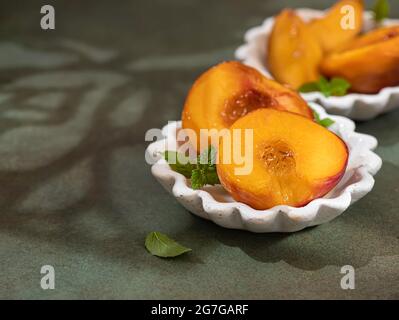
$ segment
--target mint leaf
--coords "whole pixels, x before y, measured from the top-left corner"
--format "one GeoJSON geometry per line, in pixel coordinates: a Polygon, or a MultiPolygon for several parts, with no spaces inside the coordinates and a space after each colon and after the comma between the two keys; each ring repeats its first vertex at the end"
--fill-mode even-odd
{"type": "Polygon", "coordinates": [[[312,92],[319,91],[319,87],[317,83],[318,82],[309,82],[304,84],[299,88],[299,92],[306,93],[312,92]]]}
{"type": "Polygon", "coordinates": [[[197,167],[193,172],[191,179],[192,189],[199,189],[205,185],[209,184],[210,185],[220,184],[216,169],[216,150],[212,145],[206,150],[204,151],[198,156],[197,167]]]}
{"type": "Polygon", "coordinates": [[[211,146],[206,150],[205,150],[200,154],[199,159],[199,163],[203,165],[206,164],[210,166],[214,165],[216,162],[216,149],[212,146],[211,146]]]}
{"type": "Polygon", "coordinates": [[[314,119],[318,124],[321,120],[319,114],[313,109],[311,107],[311,109],[313,113],[314,119]]]}
{"type": "Polygon", "coordinates": [[[180,153],[173,151],[166,151],[164,154],[165,159],[173,170],[184,175],[187,178],[191,178],[191,185],[193,189],[199,189],[205,185],[211,185],[220,184],[216,169],[216,149],[211,145],[207,150],[203,151],[197,158],[195,164],[190,163],[188,157],[186,157],[180,153]]]}
{"type": "Polygon", "coordinates": [[[351,86],[349,82],[342,78],[332,78],[330,82],[331,90],[331,94],[334,96],[344,96],[347,92],[348,90],[351,86]]]}
{"type": "Polygon", "coordinates": [[[319,115],[316,111],[312,109],[315,121],[316,122],[320,125],[326,128],[327,128],[336,122],[329,118],[327,118],[321,119],[319,115]]]}
{"type": "Polygon", "coordinates": [[[331,125],[335,123],[332,119],[328,118],[327,118],[320,120],[318,123],[324,127],[327,128],[331,126],[331,125]]]}
{"type": "Polygon", "coordinates": [[[316,91],[321,92],[325,97],[336,96],[342,96],[346,94],[348,90],[351,86],[349,82],[342,78],[332,78],[331,81],[328,80],[324,77],[320,77],[319,81],[306,83],[299,88],[299,91],[303,93],[315,92],[316,91]]]}
{"type": "Polygon", "coordinates": [[[205,185],[206,183],[206,174],[203,173],[201,169],[195,169],[192,171],[191,180],[191,185],[193,189],[199,189],[205,185]]]}
{"type": "Polygon", "coordinates": [[[318,83],[319,91],[321,92],[327,97],[331,96],[331,87],[328,80],[325,77],[321,76],[318,83]]]}
{"type": "Polygon", "coordinates": [[[148,251],[153,255],[164,258],[169,257],[175,257],[185,253],[191,251],[191,249],[183,246],[178,243],[166,235],[159,232],[152,232],[147,235],[145,242],[145,246],[148,251]]]}
{"type": "Polygon", "coordinates": [[[390,7],[389,4],[388,0],[377,0],[373,8],[374,16],[375,21],[379,23],[380,22],[389,16],[390,7]]]}
{"type": "Polygon", "coordinates": [[[164,156],[165,159],[173,170],[184,175],[185,177],[189,178],[191,177],[191,173],[194,167],[194,165],[190,163],[189,158],[184,155],[184,154],[176,152],[177,151],[165,151],[164,156]]]}
{"type": "Polygon", "coordinates": [[[219,178],[217,174],[216,168],[210,167],[207,170],[206,174],[206,178],[207,184],[212,185],[220,184],[220,182],[219,178]]]}

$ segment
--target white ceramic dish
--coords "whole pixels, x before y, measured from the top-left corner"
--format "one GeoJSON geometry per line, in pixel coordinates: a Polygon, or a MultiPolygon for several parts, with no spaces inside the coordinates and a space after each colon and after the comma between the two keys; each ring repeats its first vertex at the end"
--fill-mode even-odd
{"type": "MultiPolygon", "coordinates": [[[[351,94],[341,97],[326,97],[320,93],[308,93],[302,94],[305,100],[319,103],[330,113],[345,116],[355,120],[368,120],[374,118],[378,115],[392,110],[399,107],[399,86],[385,88],[377,94],[351,94]]],[[[267,68],[266,61],[268,38],[272,30],[274,22],[274,18],[270,17],[265,20],[261,26],[255,27],[248,30],[245,35],[245,44],[239,47],[235,53],[236,58],[244,63],[257,69],[272,79],[272,76],[267,68]]],[[[297,9],[296,11],[304,20],[308,20],[325,15],[324,11],[309,9],[297,9]]],[[[364,12],[364,30],[370,30],[374,27],[373,17],[370,12],[364,12]]],[[[388,25],[399,24],[399,19],[386,19],[383,24],[388,25]]]]}
{"type": "Polygon", "coordinates": [[[316,104],[310,103],[311,107],[319,113],[321,118],[330,117],[336,122],[331,126],[331,130],[335,132],[345,141],[348,146],[350,153],[347,169],[340,183],[330,192],[322,198],[316,199],[300,209],[288,206],[277,206],[267,210],[256,210],[245,204],[234,201],[222,186],[207,186],[200,190],[191,189],[189,180],[182,175],[172,170],[160,154],[167,149],[172,150],[177,150],[176,133],[181,127],[181,122],[172,122],[163,128],[164,139],[151,143],[147,149],[147,155],[154,163],[151,169],[153,174],[157,179],[186,209],[203,218],[211,220],[222,227],[247,230],[253,232],[294,232],[310,226],[318,225],[329,221],[341,214],[353,203],[364,196],[373,188],[374,182],[373,177],[381,167],[382,161],[372,150],[377,146],[377,140],[371,136],[354,132],[355,124],[349,119],[339,116],[331,116],[326,113],[323,108],[316,104]]]}

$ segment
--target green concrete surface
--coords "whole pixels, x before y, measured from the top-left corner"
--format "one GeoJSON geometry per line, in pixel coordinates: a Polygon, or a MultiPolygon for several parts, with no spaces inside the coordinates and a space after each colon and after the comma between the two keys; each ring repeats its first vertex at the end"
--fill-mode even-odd
{"type": "MultiPolygon", "coordinates": [[[[146,130],[163,126],[169,120],[178,120],[187,91],[195,78],[208,67],[222,60],[231,59],[235,48],[242,43],[245,30],[261,23],[263,19],[287,6],[325,8],[335,1],[273,1],[269,0],[245,1],[164,0],[150,1],[1,1],[0,9],[0,298],[7,299],[107,299],[237,298],[241,299],[286,298],[343,298],[399,298],[399,110],[357,125],[358,131],[374,135],[379,141],[377,152],[383,159],[383,167],[377,176],[374,190],[332,222],[292,234],[252,234],[248,232],[224,229],[190,214],[156,182],[144,160],[146,130]],[[190,254],[166,261],[152,256],[143,248],[146,233],[155,230],[162,231],[193,250],[190,254]],[[40,5],[52,3],[56,11],[56,31],[40,30],[40,5]],[[351,264],[356,270],[356,290],[342,290],[340,268],[351,264]],[[40,268],[44,265],[54,265],[56,278],[55,290],[42,290],[40,268]]],[[[392,15],[399,18],[399,2],[392,1],[392,15]]]]}

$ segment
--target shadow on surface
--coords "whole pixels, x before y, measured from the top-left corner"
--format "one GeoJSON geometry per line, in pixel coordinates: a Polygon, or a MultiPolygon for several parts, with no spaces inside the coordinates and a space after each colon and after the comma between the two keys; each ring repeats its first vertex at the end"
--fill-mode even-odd
{"type": "MultiPolygon", "coordinates": [[[[349,208],[347,212],[329,223],[319,226],[308,228],[298,232],[290,234],[277,233],[273,234],[255,234],[244,231],[230,230],[218,227],[211,222],[194,217],[193,225],[188,231],[182,232],[184,237],[194,233],[201,233],[200,239],[215,238],[224,245],[239,248],[249,256],[258,261],[268,263],[283,261],[295,267],[306,270],[316,270],[329,265],[341,266],[349,264],[357,268],[364,266],[375,256],[391,256],[399,254],[399,217],[396,204],[399,191],[397,184],[399,180],[399,168],[389,163],[385,163],[377,177],[377,182],[372,192],[349,208]],[[385,207],[381,209],[381,203],[386,203],[385,207]]],[[[206,248],[201,250],[206,256],[206,248]]]]}

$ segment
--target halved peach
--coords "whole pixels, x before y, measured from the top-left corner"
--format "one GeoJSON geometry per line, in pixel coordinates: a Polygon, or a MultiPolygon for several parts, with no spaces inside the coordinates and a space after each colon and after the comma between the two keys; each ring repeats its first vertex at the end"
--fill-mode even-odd
{"type": "Polygon", "coordinates": [[[281,83],[286,84],[296,89],[305,83],[318,80],[320,76],[318,68],[322,57],[322,51],[317,39],[315,39],[308,26],[293,10],[284,10],[275,18],[275,22],[270,36],[268,42],[268,48],[267,63],[275,79],[281,83]]]}
{"type": "Polygon", "coordinates": [[[399,25],[394,25],[392,26],[386,26],[375,29],[356,38],[347,45],[343,47],[341,51],[345,51],[352,50],[371,45],[387,41],[399,36],[399,25]]]}
{"type": "Polygon", "coordinates": [[[322,61],[321,68],[322,73],[329,77],[340,77],[344,78],[351,83],[351,90],[355,92],[364,93],[376,93],[386,87],[399,85],[399,26],[393,26],[374,30],[360,37],[356,40],[343,51],[334,53],[328,56],[322,61]]]}
{"type": "Polygon", "coordinates": [[[313,120],[313,115],[311,110],[303,99],[294,91],[285,87],[274,81],[266,78],[254,68],[243,65],[242,63],[232,61],[222,63],[208,70],[204,73],[196,80],[187,97],[182,114],[182,127],[185,129],[191,129],[196,133],[197,141],[195,144],[199,150],[199,143],[201,135],[200,129],[221,129],[230,127],[237,119],[258,108],[271,108],[293,112],[313,120]]]}
{"type": "Polygon", "coordinates": [[[312,33],[318,40],[324,52],[331,52],[353,40],[355,36],[359,34],[362,29],[363,23],[363,15],[364,5],[362,0],[340,0],[331,8],[323,18],[312,20],[309,24],[312,33]]]}
{"type": "Polygon", "coordinates": [[[323,196],[331,190],[339,182],[345,171],[348,159],[348,150],[346,144],[336,135],[313,121],[292,113],[270,109],[261,109],[252,112],[236,121],[230,128],[231,135],[234,135],[234,130],[239,130],[238,135],[244,143],[239,144],[237,139],[222,139],[218,151],[217,173],[222,184],[235,200],[245,203],[256,209],[267,209],[277,205],[288,205],[296,207],[304,206],[312,200],[323,196]],[[253,169],[242,175],[236,173],[244,165],[233,160],[236,154],[246,155],[253,155],[253,169]],[[253,129],[253,142],[250,146],[245,138],[245,129],[253,129]]]}

